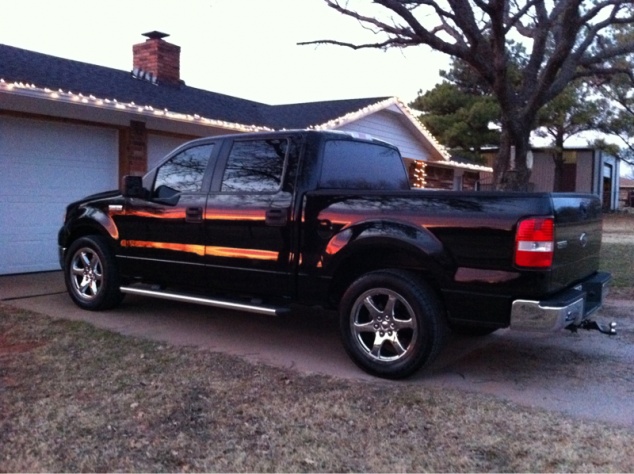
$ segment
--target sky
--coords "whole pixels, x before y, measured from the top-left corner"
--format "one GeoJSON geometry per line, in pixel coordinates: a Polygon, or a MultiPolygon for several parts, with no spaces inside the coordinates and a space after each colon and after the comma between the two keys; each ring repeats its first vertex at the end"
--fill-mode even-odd
{"type": "Polygon", "coordinates": [[[448,69],[449,61],[447,57],[424,46],[387,50],[356,50],[335,46],[297,46],[298,42],[322,39],[336,39],[352,41],[374,41],[376,36],[353,19],[346,17],[326,6],[323,0],[24,0],[15,1],[1,0],[0,43],[61,57],[123,70],[132,70],[132,45],[146,40],[142,33],[157,30],[171,35],[165,40],[181,47],[181,78],[190,86],[270,104],[277,104],[371,97],[396,96],[407,102],[414,100],[419,90],[427,91],[440,82],[439,69],[448,69]]]}

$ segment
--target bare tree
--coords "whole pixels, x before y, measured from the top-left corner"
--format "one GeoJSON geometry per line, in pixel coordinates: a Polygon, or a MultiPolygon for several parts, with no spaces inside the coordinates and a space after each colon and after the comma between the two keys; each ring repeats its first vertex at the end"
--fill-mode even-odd
{"type": "Polygon", "coordinates": [[[578,79],[608,77],[618,73],[632,74],[629,68],[620,67],[612,60],[634,52],[634,40],[613,42],[614,28],[628,28],[634,26],[634,2],[619,0],[378,0],[371,2],[383,8],[384,15],[364,14],[362,9],[369,7],[370,1],[323,0],[329,7],[356,20],[376,33],[378,41],[359,44],[332,39],[305,42],[299,44],[333,44],[357,49],[366,48],[384,49],[426,45],[433,49],[466,62],[493,93],[500,106],[502,131],[500,151],[494,166],[494,180],[497,189],[522,190],[527,189],[530,172],[526,165],[530,134],[536,126],[537,114],[542,107],[560,94],[571,81],[578,79]],[[521,69],[517,72],[518,58],[511,57],[512,45],[518,41],[526,45],[527,54],[519,62],[521,69]]]}

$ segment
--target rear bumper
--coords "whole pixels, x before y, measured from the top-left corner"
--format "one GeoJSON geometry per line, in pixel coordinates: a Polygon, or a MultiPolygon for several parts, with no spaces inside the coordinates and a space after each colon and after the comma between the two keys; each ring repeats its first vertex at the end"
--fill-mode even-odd
{"type": "Polygon", "coordinates": [[[585,281],[546,300],[538,301],[518,299],[512,303],[510,328],[514,329],[538,331],[549,331],[562,329],[571,325],[577,326],[595,312],[602,307],[604,299],[608,293],[608,287],[612,278],[610,273],[600,272],[585,281]]]}

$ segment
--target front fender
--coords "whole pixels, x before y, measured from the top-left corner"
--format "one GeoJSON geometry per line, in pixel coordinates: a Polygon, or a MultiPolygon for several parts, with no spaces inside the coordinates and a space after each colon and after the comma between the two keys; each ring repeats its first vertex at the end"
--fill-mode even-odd
{"type": "Polygon", "coordinates": [[[99,208],[91,206],[82,206],[75,209],[72,215],[68,216],[66,221],[59,233],[58,240],[60,246],[67,247],[76,235],[83,235],[91,233],[96,233],[109,236],[113,240],[119,240],[119,231],[114,221],[110,215],[99,208]]]}

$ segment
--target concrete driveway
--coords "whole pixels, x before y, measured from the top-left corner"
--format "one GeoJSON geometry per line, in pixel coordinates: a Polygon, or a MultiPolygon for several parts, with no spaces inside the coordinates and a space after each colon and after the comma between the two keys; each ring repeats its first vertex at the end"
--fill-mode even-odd
{"type": "MultiPolygon", "coordinates": [[[[439,359],[428,369],[401,383],[440,387],[487,394],[524,405],[564,412],[576,417],[634,426],[634,302],[609,300],[599,318],[618,322],[619,335],[610,337],[595,332],[525,333],[503,330],[484,338],[453,337],[439,359]]],[[[277,318],[132,296],[127,296],[120,308],[105,312],[89,312],[78,309],[66,294],[61,272],[0,277],[0,300],[4,303],[59,318],[86,321],[97,326],[127,335],[236,355],[251,361],[295,369],[303,373],[318,373],[351,379],[377,381],[358,369],[348,358],[339,342],[336,315],[312,309],[299,309],[289,317],[277,318]]]]}

